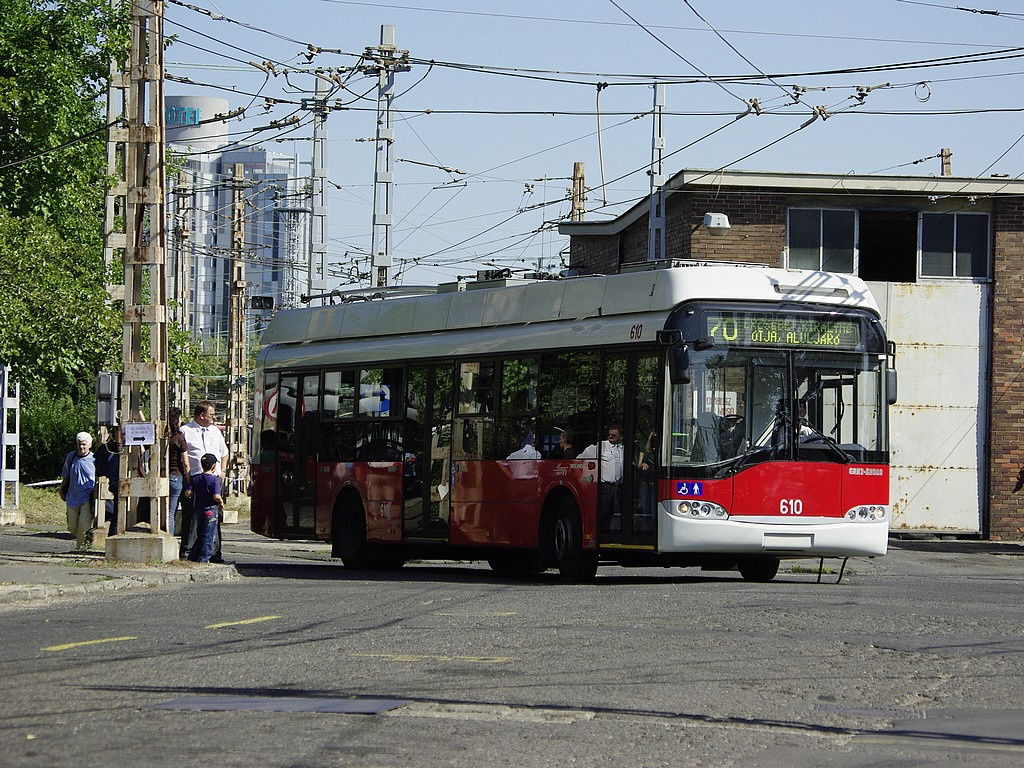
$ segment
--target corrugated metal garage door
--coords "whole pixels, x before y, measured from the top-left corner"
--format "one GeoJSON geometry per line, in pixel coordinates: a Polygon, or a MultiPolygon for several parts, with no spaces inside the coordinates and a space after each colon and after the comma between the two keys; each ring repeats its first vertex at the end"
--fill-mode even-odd
{"type": "Polygon", "coordinates": [[[980,533],[987,475],[985,451],[987,440],[989,285],[952,281],[932,284],[874,283],[870,286],[880,306],[889,338],[896,342],[899,377],[899,402],[890,410],[892,526],[894,530],[980,533]]]}

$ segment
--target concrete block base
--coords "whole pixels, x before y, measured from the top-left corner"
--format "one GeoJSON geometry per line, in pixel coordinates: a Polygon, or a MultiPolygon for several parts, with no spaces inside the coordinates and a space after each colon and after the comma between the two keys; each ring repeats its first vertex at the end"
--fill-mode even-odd
{"type": "Polygon", "coordinates": [[[91,550],[105,550],[106,541],[108,537],[108,529],[105,524],[101,526],[91,529],[86,533],[85,540],[85,548],[91,550]]]}
{"type": "Polygon", "coordinates": [[[26,517],[24,512],[19,509],[2,509],[0,512],[0,525],[24,526],[26,523],[26,517]]]}
{"type": "Polygon", "coordinates": [[[118,561],[138,563],[163,563],[178,560],[178,542],[174,537],[163,532],[155,533],[141,533],[129,532],[106,538],[105,546],[106,560],[111,561],[118,561]]]}

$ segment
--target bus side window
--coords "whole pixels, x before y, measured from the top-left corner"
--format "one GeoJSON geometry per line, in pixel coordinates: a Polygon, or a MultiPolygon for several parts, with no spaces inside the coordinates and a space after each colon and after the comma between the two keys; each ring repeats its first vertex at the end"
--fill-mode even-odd
{"type": "Polygon", "coordinates": [[[540,438],[537,432],[537,414],[538,364],[534,357],[515,360],[507,360],[502,363],[500,413],[494,455],[487,458],[502,459],[516,453],[518,458],[533,458],[540,438]]]}
{"type": "Polygon", "coordinates": [[[542,443],[536,446],[546,456],[552,453],[557,445],[559,432],[569,430],[575,439],[574,449],[578,452],[598,438],[598,400],[601,377],[600,357],[597,352],[582,350],[544,355],[541,362],[538,386],[538,398],[542,437],[542,443]]]}

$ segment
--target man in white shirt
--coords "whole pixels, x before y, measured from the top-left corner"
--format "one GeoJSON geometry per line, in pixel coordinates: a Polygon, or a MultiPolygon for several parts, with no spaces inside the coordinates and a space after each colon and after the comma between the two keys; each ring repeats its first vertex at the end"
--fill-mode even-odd
{"type": "MultiPolygon", "coordinates": [[[[189,472],[193,476],[202,475],[201,457],[206,454],[213,454],[219,461],[214,474],[223,479],[226,473],[228,461],[228,449],[221,430],[214,422],[216,410],[212,402],[205,400],[196,404],[192,421],[180,428],[188,447],[189,472]]],[[[195,541],[196,535],[196,522],[193,516],[193,506],[191,496],[183,494],[181,501],[182,516],[181,523],[181,544],[178,555],[182,559],[186,559],[195,541]]],[[[221,547],[220,527],[218,522],[214,550],[210,562],[223,562],[221,547]]]]}
{"type": "Polygon", "coordinates": [[[623,478],[623,458],[622,429],[616,424],[609,426],[607,440],[600,441],[600,446],[592,444],[586,448],[578,455],[577,459],[600,458],[598,496],[599,530],[608,533],[611,529],[611,521],[617,515],[621,515],[621,486],[623,478]]]}

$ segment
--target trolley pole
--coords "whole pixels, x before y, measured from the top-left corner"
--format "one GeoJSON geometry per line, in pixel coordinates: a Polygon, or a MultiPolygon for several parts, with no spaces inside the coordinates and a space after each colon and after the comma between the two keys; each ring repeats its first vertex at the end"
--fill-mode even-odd
{"type": "Polygon", "coordinates": [[[245,265],[243,257],[245,225],[244,206],[244,165],[236,162],[232,182],[232,228],[229,339],[228,403],[226,442],[231,460],[228,479],[228,494],[239,495],[240,470],[246,463],[246,443],[247,421],[246,406],[248,398],[247,379],[246,290],[245,265]]]}
{"type": "MultiPolygon", "coordinates": [[[[132,6],[130,59],[125,70],[129,76],[126,113],[127,129],[124,164],[125,192],[123,371],[120,408],[125,432],[125,450],[120,466],[120,503],[117,511],[118,535],[105,539],[106,558],[136,562],[166,562],[177,558],[177,541],[166,532],[169,492],[166,428],[168,376],[167,353],[166,242],[166,180],[163,81],[163,0],[135,0],[132,6]],[[136,522],[144,500],[149,501],[150,533],[127,533],[127,526],[136,522]],[[148,452],[148,472],[144,458],[148,452]]],[[[112,237],[111,246],[121,239],[112,237]]]]}

